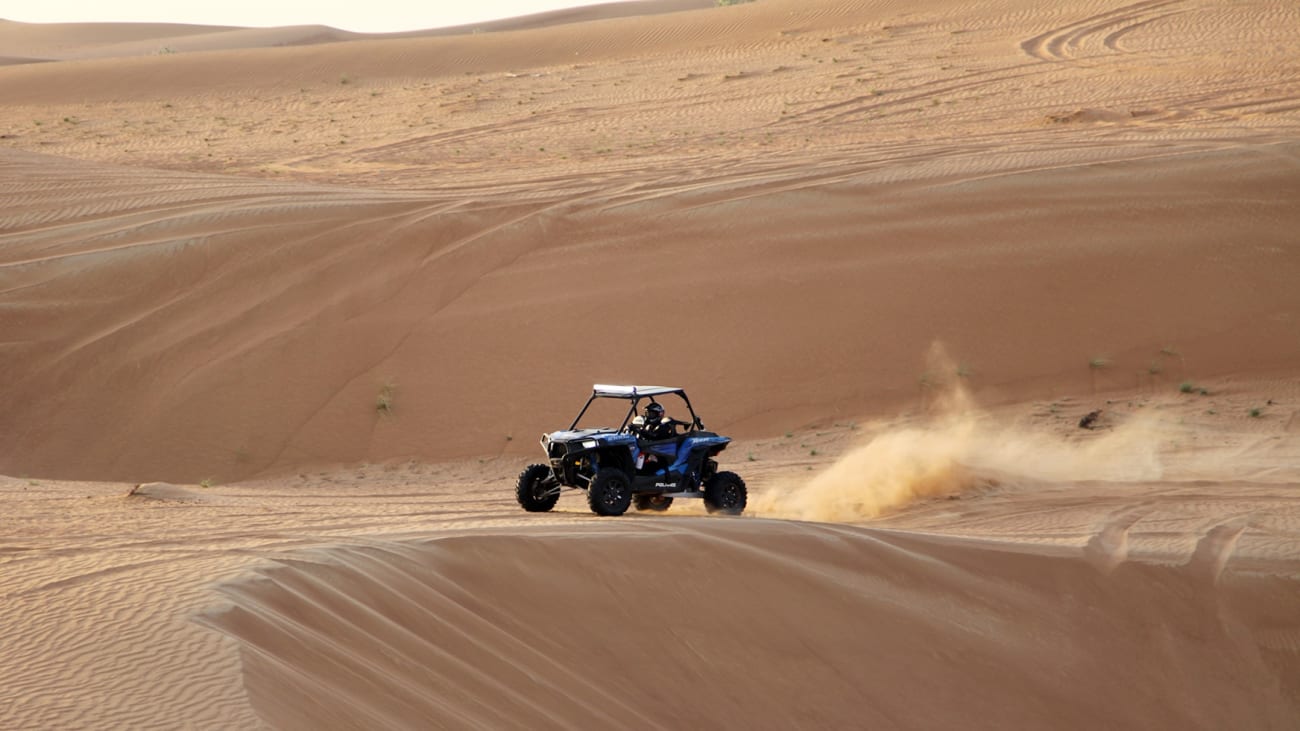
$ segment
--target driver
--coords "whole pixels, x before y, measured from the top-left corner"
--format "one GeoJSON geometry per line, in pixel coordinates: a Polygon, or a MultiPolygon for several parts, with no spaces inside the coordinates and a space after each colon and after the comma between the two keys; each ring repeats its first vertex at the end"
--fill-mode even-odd
{"type": "Polygon", "coordinates": [[[666,417],[664,407],[656,402],[652,402],[645,407],[643,415],[644,423],[640,431],[642,437],[647,440],[654,441],[669,439],[675,437],[674,424],[681,423],[666,417]]]}

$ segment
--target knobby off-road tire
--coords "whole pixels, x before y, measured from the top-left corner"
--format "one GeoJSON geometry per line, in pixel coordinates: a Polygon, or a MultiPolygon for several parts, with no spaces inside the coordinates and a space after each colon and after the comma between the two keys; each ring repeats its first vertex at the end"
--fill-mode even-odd
{"type": "Polygon", "coordinates": [[[634,497],[635,508],[639,511],[649,511],[662,512],[668,510],[673,502],[673,498],[659,495],[638,495],[634,497]]]}
{"type": "Polygon", "coordinates": [[[619,516],[626,512],[632,501],[631,482],[623,471],[615,468],[605,468],[597,472],[588,489],[588,505],[595,514],[603,516],[619,516]]]}
{"type": "Polygon", "coordinates": [[[529,512],[543,512],[550,511],[557,503],[559,496],[558,484],[548,484],[551,473],[550,466],[543,464],[534,464],[529,466],[520,473],[516,489],[517,500],[523,509],[529,512]]]}
{"type": "Polygon", "coordinates": [[[744,510],[747,504],[747,489],[744,482],[737,474],[725,471],[716,473],[705,485],[704,494],[704,503],[709,513],[721,513],[731,515],[740,515],[744,510]]]}

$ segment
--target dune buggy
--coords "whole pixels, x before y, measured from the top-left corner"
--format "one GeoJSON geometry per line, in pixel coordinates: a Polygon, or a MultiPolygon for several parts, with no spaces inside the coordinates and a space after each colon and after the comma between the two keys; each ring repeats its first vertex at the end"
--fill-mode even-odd
{"type": "Polygon", "coordinates": [[[590,510],[601,516],[618,516],[634,505],[638,510],[667,511],[675,498],[702,499],[709,513],[742,514],[748,500],[745,482],[733,472],[719,471],[715,458],[732,440],[706,430],[682,388],[596,384],[589,399],[568,429],[544,434],[540,442],[549,462],[530,465],[520,474],[516,489],[517,502],[528,512],[543,512],[553,509],[563,488],[584,490],[590,510]],[[681,421],[665,417],[660,425],[647,424],[639,414],[642,404],[658,404],[662,398],[680,415],[679,401],[690,419],[681,421]],[[583,420],[594,423],[602,418],[611,426],[582,426],[583,420]]]}

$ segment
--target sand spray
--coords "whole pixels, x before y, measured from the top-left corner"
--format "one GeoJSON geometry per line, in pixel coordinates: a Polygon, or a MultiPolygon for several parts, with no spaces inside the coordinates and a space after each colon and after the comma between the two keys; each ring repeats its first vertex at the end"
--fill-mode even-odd
{"type": "Polygon", "coordinates": [[[1085,481],[1143,481],[1160,479],[1163,470],[1158,455],[1160,436],[1155,418],[1135,418],[1085,441],[1073,441],[1019,424],[998,423],[991,415],[979,409],[941,344],[935,343],[927,356],[928,373],[952,375],[932,377],[928,383],[933,393],[926,418],[918,424],[884,427],[823,471],[808,480],[779,482],[751,499],[749,513],[757,516],[835,522],[868,519],[900,508],[918,499],[955,495],[996,485],[1024,486],[1085,481]]]}

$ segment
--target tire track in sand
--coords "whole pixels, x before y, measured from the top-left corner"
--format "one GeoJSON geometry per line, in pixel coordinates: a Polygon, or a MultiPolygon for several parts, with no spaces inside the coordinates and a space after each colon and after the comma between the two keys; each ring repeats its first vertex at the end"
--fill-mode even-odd
{"type": "Polygon", "coordinates": [[[1035,35],[1019,44],[1023,52],[1032,57],[1044,61],[1053,62],[1070,60],[1081,54],[1081,50],[1094,50],[1089,55],[1111,52],[1124,52],[1119,43],[1121,38],[1139,28],[1184,11],[1165,9],[1182,3],[1182,0],[1149,0],[1088,17],[1076,22],[1035,35]],[[1100,36],[1099,43],[1092,42],[1100,36]]]}

